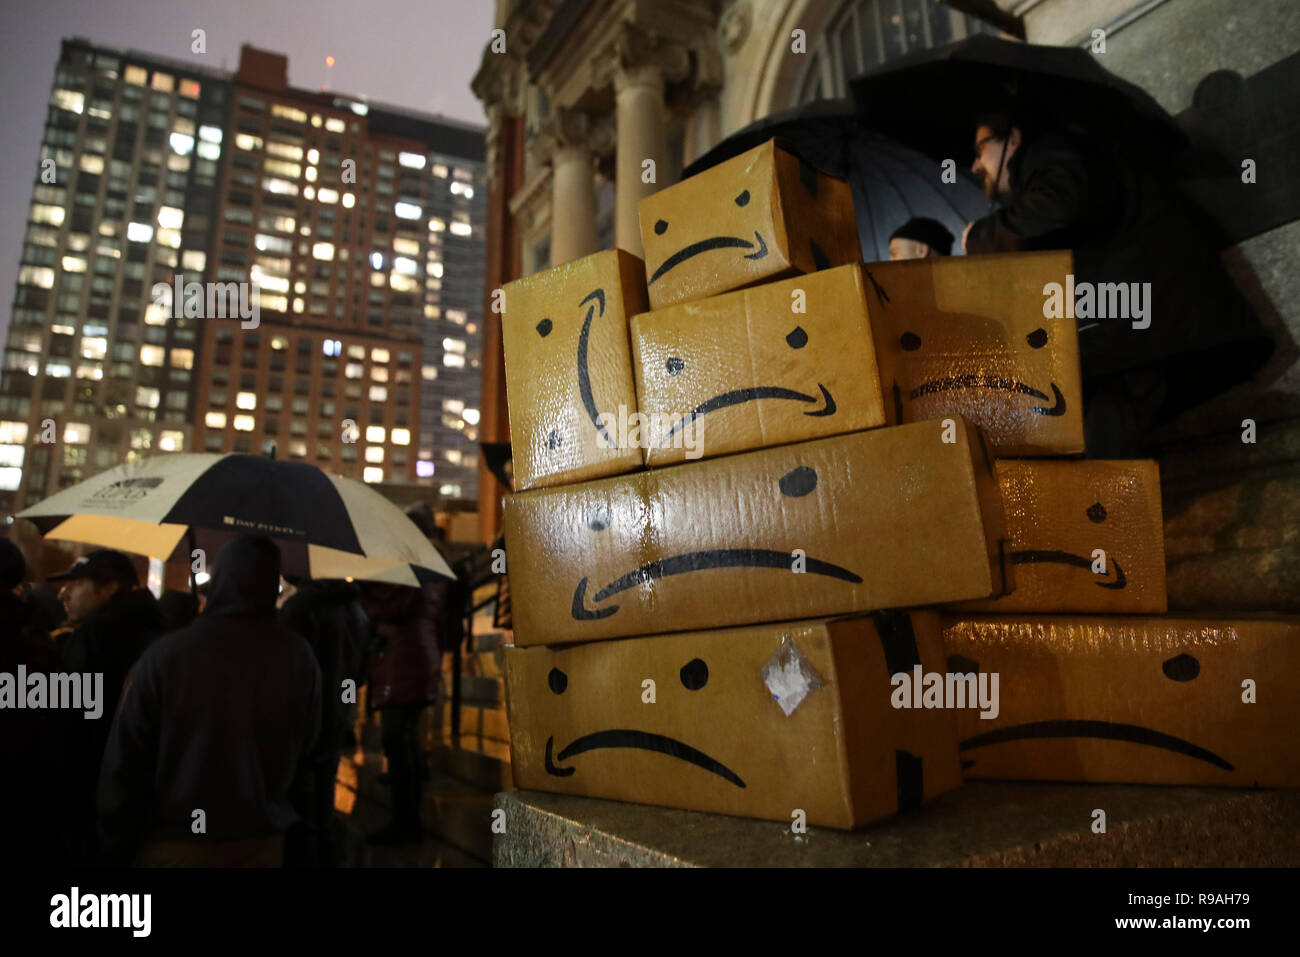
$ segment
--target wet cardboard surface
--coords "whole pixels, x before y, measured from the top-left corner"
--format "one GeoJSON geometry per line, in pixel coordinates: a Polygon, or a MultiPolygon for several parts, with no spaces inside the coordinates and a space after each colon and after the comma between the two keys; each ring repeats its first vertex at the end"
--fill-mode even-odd
{"type": "Polygon", "coordinates": [[[502,328],[515,487],[523,490],[627,472],[642,465],[641,449],[621,445],[612,423],[637,411],[628,337],[629,317],[646,309],[643,265],[640,259],[618,249],[601,252],[506,284],[502,328]]]}
{"type": "Polygon", "coordinates": [[[793,822],[801,809],[808,824],[850,828],[910,808],[960,783],[952,711],[897,709],[891,706],[891,670],[919,662],[927,671],[943,668],[938,615],[921,612],[796,622],[600,642],[557,648],[508,648],[506,666],[514,779],[520,787],[793,822]]]}
{"type": "Polygon", "coordinates": [[[897,423],[960,414],[983,427],[997,456],[1059,456],[1084,452],[1080,367],[1075,319],[1044,317],[1047,283],[1063,283],[1073,268],[1070,252],[1035,252],[874,263],[866,265],[868,302],[889,423],[897,423]]]}
{"type": "Polygon", "coordinates": [[[969,711],[957,712],[963,765],[966,778],[1265,787],[1300,787],[1300,699],[1295,692],[1295,677],[1300,671],[1300,618],[1121,616],[944,616],[944,639],[949,671],[999,674],[1000,711],[991,721],[969,711]]]}
{"type": "Polygon", "coordinates": [[[860,261],[861,256],[851,191],[847,181],[820,172],[770,141],[708,170],[640,200],[638,207],[651,309],[712,296],[768,280],[860,261]]]}
{"type": "Polygon", "coordinates": [[[521,646],[575,642],[931,604],[985,596],[1005,590],[1001,553],[1005,534],[993,466],[975,428],[955,419],[850,434],[506,497],[503,515],[514,617],[514,641],[521,646]]]}
{"type": "Polygon", "coordinates": [[[1148,460],[999,460],[995,461],[1008,530],[1008,559],[1016,568],[1014,590],[1000,598],[961,603],[963,611],[1161,614],[1167,610],[1165,556],[1158,463],[1148,460]]]}
{"type": "Polygon", "coordinates": [[[860,268],[849,265],[636,315],[630,325],[640,413],[655,425],[652,440],[643,442],[646,464],[653,466],[862,430],[883,425],[884,414],[860,268]]]}

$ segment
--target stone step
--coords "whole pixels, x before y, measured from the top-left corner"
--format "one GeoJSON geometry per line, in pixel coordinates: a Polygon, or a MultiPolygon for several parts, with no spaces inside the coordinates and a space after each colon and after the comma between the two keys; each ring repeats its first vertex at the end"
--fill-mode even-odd
{"type": "Polygon", "coordinates": [[[506,833],[494,836],[493,863],[496,867],[605,866],[699,867],[1158,866],[1300,866],[1300,791],[1268,791],[1116,785],[1083,785],[973,782],[937,798],[920,810],[852,832],[813,828],[795,835],[788,824],[533,791],[498,793],[495,806],[505,810],[506,833]],[[1106,811],[1106,833],[1093,833],[1094,809],[1106,811]]]}

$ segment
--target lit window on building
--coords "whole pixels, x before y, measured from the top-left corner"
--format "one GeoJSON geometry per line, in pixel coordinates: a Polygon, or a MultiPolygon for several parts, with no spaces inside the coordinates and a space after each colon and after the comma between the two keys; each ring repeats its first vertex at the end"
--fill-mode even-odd
{"type": "Polygon", "coordinates": [[[273,174],[279,177],[287,177],[296,179],[301,173],[301,165],[290,161],[277,159],[266,159],[264,168],[266,172],[273,174]]]}
{"type": "Polygon", "coordinates": [[[443,232],[446,228],[446,224],[444,220],[435,217],[430,219],[428,225],[429,232],[443,232]]]}
{"type": "Polygon", "coordinates": [[[465,365],[465,359],[464,355],[452,353],[446,353],[443,358],[444,365],[451,368],[463,368],[465,365]]]}
{"type": "Polygon", "coordinates": [[[52,288],[54,281],[54,272],[53,268],[24,265],[19,268],[18,280],[19,284],[33,285],[41,288],[48,289],[52,288]]]}
{"type": "Polygon", "coordinates": [[[394,211],[395,215],[402,219],[413,220],[421,218],[422,214],[422,210],[418,205],[400,201],[394,204],[394,211]]]}
{"type": "Polygon", "coordinates": [[[46,204],[33,204],[31,218],[33,222],[56,226],[63,225],[66,213],[64,207],[46,204]]]}
{"type": "Polygon", "coordinates": [[[194,353],[192,349],[178,348],[171,349],[171,367],[177,369],[182,369],[189,370],[193,368],[194,362],[194,353]]]}
{"type": "Polygon", "coordinates": [[[163,347],[154,345],[142,345],[139,350],[139,360],[142,365],[154,367],[160,367],[164,365],[165,359],[165,350],[163,347]]]}
{"type": "Polygon", "coordinates": [[[140,386],[136,389],[136,405],[143,408],[156,409],[160,401],[160,390],[157,388],[140,386]]]}
{"type": "Polygon", "coordinates": [[[342,204],[345,208],[352,208],[355,204],[355,196],[351,193],[344,193],[341,198],[342,204]]]}
{"type": "Polygon", "coordinates": [[[384,472],[382,468],[373,466],[363,468],[363,480],[367,483],[378,483],[384,481],[384,472]]]}
{"type": "Polygon", "coordinates": [[[453,235],[462,236],[469,236],[473,232],[470,223],[457,222],[453,222],[450,227],[450,231],[453,235]]]}
{"type": "Polygon", "coordinates": [[[262,138],[255,135],[244,133],[237,133],[235,139],[235,144],[238,149],[249,151],[260,151],[263,147],[264,142],[262,138]]]}
{"type": "Polygon", "coordinates": [[[391,441],[393,445],[406,446],[410,444],[410,430],[405,428],[394,428],[391,432],[391,441]]]}
{"type": "Polygon", "coordinates": [[[255,410],[257,407],[257,397],[255,393],[251,392],[238,392],[236,398],[236,407],[243,410],[255,410]]]}
{"type": "Polygon", "coordinates": [[[145,223],[129,222],[127,228],[127,241],[147,243],[151,241],[153,237],[154,231],[151,225],[145,223]]]}
{"type": "Polygon", "coordinates": [[[366,462],[374,464],[382,464],[384,461],[384,449],[379,446],[367,446],[364,457],[366,462]]]}
{"type": "Polygon", "coordinates": [[[324,356],[337,357],[341,354],[341,341],[336,339],[327,339],[323,341],[322,348],[324,356]]]}
{"type": "Polygon", "coordinates": [[[436,365],[431,365],[427,364],[422,366],[422,379],[426,381],[437,380],[439,371],[436,365]]]}
{"type": "Polygon", "coordinates": [[[163,452],[176,452],[183,450],[184,438],[184,434],[182,431],[170,430],[160,432],[159,447],[163,452]]]}
{"type": "Polygon", "coordinates": [[[91,431],[89,424],[77,422],[70,422],[65,424],[63,432],[63,442],[69,444],[86,444],[90,441],[91,431]]]}
{"type": "Polygon", "coordinates": [[[420,246],[418,242],[412,239],[399,237],[394,239],[393,244],[394,251],[406,256],[418,256],[420,250],[420,246]]]}
{"type": "Polygon", "coordinates": [[[178,90],[181,96],[192,99],[196,99],[200,96],[201,88],[200,84],[196,81],[189,79],[182,79],[179,84],[178,90]]]}
{"type": "Polygon", "coordinates": [[[254,417],[249,415],[235,415],[233,419],[233,426],[236,431],[251,432],[254,428],[254,417]]]}
{"type": "Polygon", "coordinates": [[[365,433],[365,438],[368,443],[384,443],[386,436],[386,429],[382,426],[377,426],[373,425],[367,427],[365,433]]]}
{"type": "Polygon", "coordinates": [[[273,116],[283,118],[300,123],[306,123],[308,118],[307,114],[303,111],[283,104],[272,104],[271,110],[273,116]]]}
{"type": "Polygon", "coordinates": [[[403,152],[398,153],[398,161],[401,166],[408,168],[419,170],[424,168],[426,164],[426,157],[422,154],[403,152]]]}
{"type": "Polygon", "coordinates": [[[164,92],[172,92],[174,83],[172,76],[168,74],[155,72],[153,76],[152,81],[152,89],[164,92]]]}
{"type": "Polygon", "coordinates": [[[0,444],[22,445],[26,443],[28,432],[27,422],[9,420],[0,422],[0,444]]]}
{"type": "Polygon", "coordinates": [[[345,376],[350,379],[359,379],[363,377],[364,373],[364,367],[362,363],[348,362],[345,367],[345,376]]]}
{"type": "Polygon", "coordinates": [[[382,402],[387,401],[388,391],[386,386],[372,385],[369,390],[369,397],[372,402],[382,402]]]}
{"type": "Polygon", "coordinates": [[[298,188],[296,184],[280,178],[270,177],[263,180],[263,188],[267,191],[279,195],[298,195],[298,188]]]}
{"type": "Polygon", "coordinates": [[[225,429],[227,422],[227,415],[223,412],[218,412],[210,411],[205,414],[204,422],[206,427],[216,429],[225,429]]]}
{"type": "Polygon", "coordinates": [[[211,142],[199,142],[195,148],[195,152],[200,158],[212,161],[217,161],[220,157],[220,148],[219,144],[211,142]]]}
{"type": "Polygon", "coordinates": [[[418,271],[418,265],[416,261],[405,256],[396,256],[393,261],[393,268],[396,273],[408,276],[415,276],[418,271]]]}
{"type": "Polygon", "coordinates": [[[342,119],[332,117],[325,120],[325,129],[331,132],[340,133],[345,132],[346,126],[342,119]]]}
{"type": "Polygon", "coordinates": [[[159,210],[157,217],[157,222],[159,226],[169,229],[180,229],[184,221],[184,214],[182,210],[176,207],[162,206],[159,210]]]}
{"type": "Polygon", "coordinates": [[[321,203],[330,204],[334,204],[338,202],[339,194],[337,190],[323,187],[317,191],[317,198],[321,203]]]}
{"type": "Polygon", "coordinates": [[[125,82],[135,85],[142,86],[146,85],[148,73],[144,68],[137,66],[127,66],[124,75],[125,82]]]}
{"type": "Polygon", "coordinates": [[[466,344],[463,340],[447,337],[442,340],[442,347],[448,352],[464,354],[466,350],[466,344]]]}
{"type": "Polygon", "coordinates": [[[334,259],[335,250],[333,243],[323,242],[316,242],[312,248],[312,255],[314,259],[325,261],[330,261],[334,259]]]}
{"type": "Polygon", "coordinates": [[[82,358],[97,360],[101,360],[105,358],[107,347],[107,339],[103,337],[82,337],[81,344],[81,354],[82,358]]]}
{"type": "Polygon", "coordinates": [[[468,425],[473,426],[478,424],[480,415],[478,409],[472,408],[465,408],[462,414],[463,419],[468,425]]]}

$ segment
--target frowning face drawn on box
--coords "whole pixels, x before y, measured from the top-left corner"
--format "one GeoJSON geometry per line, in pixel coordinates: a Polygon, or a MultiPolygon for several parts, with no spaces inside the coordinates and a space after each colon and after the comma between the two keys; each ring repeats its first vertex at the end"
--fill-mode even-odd
{"type": "Polygon", "coordinates": [[[937,630],[920,641],[908,614],[887,612],[822,629],[819,623],[794,623],[681,634],[556,650],[538,648],[511,653],[506,672],[513,701],[522,701],[529,720],[513,740],[532,773],[545,772],[547,786],[584,793],[635,793],[634,800],[675,803],[690,795],[728,811],[787,818],[789,794],[798,789],[808,801],[843,801],[841,788],[824,789],[840,768],[837,752],[849,749],[874,778],[871,818],[920,805],[927,793],[926,770],[931,794],[957,772],[951,725],[927,732],[920,721],[900,723],[888,703],[891,669],[906,670],[923,663],[936,667],[941,650],[937,630]],[[853,663],[832,669],[832,641],[853,663]],[[644,700],[648,683],[654,686],[653,705],[644,700]]]}
{"type": "Polygon", "coordinates": [[[675,434],[706,415],[749,403],[795,403],[798,414],[815,419],[835,416],[838,409],[835,397],[825,383],[818,380],[817,354],[835,346],[832,342],[810,343],[810,333],[792,317],[783,336],[773,322],[761,340],[752,335],[749,340],[749,360],[739,369],[736,363],[720,362],[715,352],[737,347],[734,338],[724,334],[732,330],[714,325],[707,336],[694,341],[670,334],[641,340],[642,355],[657,368],[656,402],[666,408],[686,410],[664,434],[655,437],[657,446],[668,447],[675,434]],[[773,382],[740,385],[736,379],[753,370],[761,377],[784,380],[790,385],[773,382]],[[809,391],[790,387],[797,382],[809,391]]]}
{"type": "Polygon", "coordinates": [[[651,308],[718,294],[795,271],[807,273],[858,260],[859,250],[850,188],[846,182],[827,175],[770,142],[641,200],[638,207],[651,308]]]}
{"type": "Polygon", "coordinates": [[[1017,567],[1013,592],[1000,598],[970,605],[1001,611],[1135,612],[1162,613],[1167,609],[1159,475],[1155,462],[1090,460],[1067,461],[1001,459],[996,467],[1008,530],[1007,559],[1017,567]]]}
{"type": "Polygon", "coordinates": [[[693,424],[708,433],[701,445],[706,456],[789,443],[883,425],[884,415],[861,270],[849,265],[638,315],[632,319],[632,345],[638,380],[638,401],[641,411],[668,420],[648,446],[646,463],[653,466],[686,457],[669,449],[674,435],[693,424]]]}
{"type": "MultiPolygon", "coordinates": [[[[790,573],[795,562],[790,548],[716,547],[682,552],[642,564],[598,588],[588,597],[589,577],[583,575],[573,590],[571,613],[574,620],[596,620],[615,615],[621,606],[609,600],[632,589],[654,588],[662,581],[678,576],[716,575],[722,569],[773,569],[790,573]]],[[[819,480],[816,469],[806,465],[796,467],[774,481],[769,489],[758,489],[759,494],[771,495],[773,507],[782,499],[809,499],[811,514],[816,514],[816,494],[819,480]]],[[[800,566],[803,574],[813,577],[827,577],[850,583],[862,583],[861,576],[845,567],[812,555],[805,555],[800,566]]],[[[586,531],[593,536],[611,533],[611,526],[617,521],[609,507],[594,504],[585,514],[586,531]]],[[[620,516],[630,522],[637,520],[634,513],[620,516]]],[[[763,510],[763,504],[755,501],[751,506],[756,510],[763,510]]]]}
{"type": "MultiPolygon", "coordinates": [[[[599,730],[585,734],[571,741],[554,754],[554,735],[547,737],[544,760],[546,773],[556,777],[568,777],[576,772],[576,767],[562,767],[556,762],[565,762],[584,754],[604,749],[638,749],[665,755],[703,769],[735,787],[746,788],[744,780],[727,766],[708,754],[674,737],[649,731],[616,728],[599,730]]],[[[703,659],[695,657],[681,667],[678,677],[685,692],[700,693],[707,687],[710,669],[703,659]]],[[[607,689],[571,689],[568,675],[558,667],[552,667],[547,676],[548,691],[554,695],[583,694],[599,695],[607,693],[607,689]]],[[[676,694],[677,689],[664,687],[665,695],[676,694]]],[[[529,689],[536,694],[541,689],[529,689]]]]}
{"type": "MultiPolygon", "coordinates": [[[[1237,770],[1232,761],[1201,743],[1193,742],[1151,726],[1149,715],[1167,711],[1189,713],[1196,709],[1199,697],[1212,692],[1203,686],[1217,684],[1214,677],[1203,673],[1202,662],[1196,654],[1185,652],[1161,660],[1153,654],[1143,658],[1148,688],[1141,696],[1107,695],[1099,680],[1093,697],[1106,703],[1104,718],[1061,718],[1044,713],[1035,720],[1021,720],[963,740],[960,744],[964,768],[976,767],[985,750],[1014,742],[1033,740],[1068,742],[1089,741],[1116,742],[1116,758],[1132,755],[1131,744],[1154,749],[1230,772],[1237,770]]],[[[1003,716],[1009,721],[1026,716],[1025,709],[1009,704],[1006,692],[1015,679],[1005,665],[989,664],[990,670],[1002,670],[1003,716]]],[[[980,663],[958,655],[949,658],[950,673],[978,673],[980,663]]],[[[1240,694],[1230,687],[1213,689],[1213,693],[1240,694]]],[[[1075,709],[1084,708],[1082,696],[1073,695],[1075,709]]],[[[1063,669],[1080,666],[1078,660],[1062,664],[1063,669]]],[[[1040,703],[1034,710],[1047,711],[1051,707],[1040,703]]]]}
{"type": "Polygon", "coordinates": [[[963,263],[924,261],[872,265],[867,272],[877,298],[873,305],[872,322],[880,354],[882,384],[894,423],[960,414],[981,426],[1000,455],[1061,454],[1082,451],[1081,391],[1076,332],[1072,320],[1044,317],[1039,294],[1024,288],[1023,275],[1036,276],[1046,267],[1012,262],[987,263],[989,288],[975,287],[976,268],[999,257],[989,256],[963,263]]]}

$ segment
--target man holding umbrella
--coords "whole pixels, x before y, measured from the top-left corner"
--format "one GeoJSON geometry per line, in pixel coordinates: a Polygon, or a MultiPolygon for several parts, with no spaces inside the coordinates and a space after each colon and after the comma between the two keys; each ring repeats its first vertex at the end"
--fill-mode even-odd
{"type": "Polygon", "coordinates": [[[1119,317],[1079,321],[1081,362],[1084,379],[1085,429],[1089,453],[1100,458],[1138,455],[1147,431],[1256,372],[1273,349],[1218,259],[1214,233],[1209,220],[1117,145],[1067,127],[1035,132],[1013,105],[1003,104],[975,118],[973,171],[983,179],[988,196],[1001,200],[1000,208],[967,226],[962,238],[968,254],[1042,249],[1072,249],[1075,256],[1075,283],[1150,283],[1148,327],[1119,317]]]}

